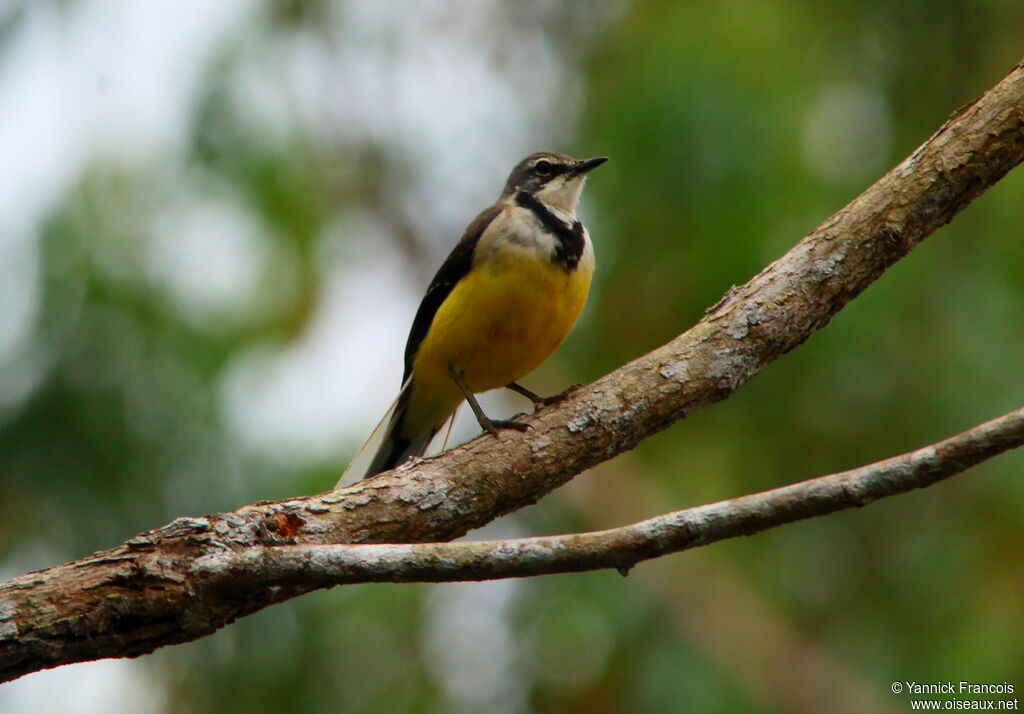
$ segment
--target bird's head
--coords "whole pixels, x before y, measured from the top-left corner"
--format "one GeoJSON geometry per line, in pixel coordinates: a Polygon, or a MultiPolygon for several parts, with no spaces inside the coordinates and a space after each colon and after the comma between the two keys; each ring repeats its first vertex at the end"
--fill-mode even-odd
{"type": "Polygon", "coordinates": [[[580,160],[554,152],[544,151],[532,154],[521,161],[511,172],[502,195],[509,196],[522,192],[530,193],[547,206],[570,214],[574,214],[588,172],[607,161],[607,157],[597,157],[584,160],[580,160]]]}

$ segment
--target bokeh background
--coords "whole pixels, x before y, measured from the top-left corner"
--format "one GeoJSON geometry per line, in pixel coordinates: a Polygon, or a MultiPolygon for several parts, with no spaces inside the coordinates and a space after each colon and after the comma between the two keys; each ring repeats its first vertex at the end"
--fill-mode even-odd
{"type": "MultiPolygon", "coordinates": [[[[1024,4],[1017,0],[892,0],[400,2],[0,0],[0,571],[6,577],[87,554],[172,519],[328,489],[396,393],[406,331],[426,283],[472,216],[494,199],[514,161],[540,147],[613,158],[592,177],[581,210],[597,245],[599,267],[589,306],[569,341],[526,384],[543,393],[590,380],[684,331],[732,284],[743,282],[872,182],[1024,56],[1024,4]]],[[[135,660],[84,664],[36,674],[0,688],[0,712],[19,713],[334,712],[737,712],[906,711],[907,701],[889,692],[892,680],[1024,683],[1024,455],[1018,452],[924,492],[642,565],[625,578],[607,572],[480,584],[350,587],[314,594],[252,616],[206,639],[135,660]]],[[[688,419],[544,500],[474,535],[495,537],[597,529],[859,465],[936,441],[1024,402],[1024,173],[1018,169],[887,274],[819,333],[724,403],[688,419]]],[[[484,403],[497,414],[522,410],[522,402],[496,394],[484,403]]]]}

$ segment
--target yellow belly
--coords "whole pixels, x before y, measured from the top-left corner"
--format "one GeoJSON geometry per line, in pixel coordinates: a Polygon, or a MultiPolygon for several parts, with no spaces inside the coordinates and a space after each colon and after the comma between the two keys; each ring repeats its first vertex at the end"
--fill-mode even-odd
{"type": "Polygon", "coordinates": [[[572,272],[530,254],[512,252],[501,259],[493,259],[475,267],[459,282],[438,310],[413,362],[413,392],[406,412],[404,432],[412,434],[441,426],[462,401],[463,396],[449,376],[449,364],[460,372],[473,392],[480,392],[504,386],[523,377],[542,363],[568,335],[584,305],[591,281],[592,265],[582,264],[572,272]]]}

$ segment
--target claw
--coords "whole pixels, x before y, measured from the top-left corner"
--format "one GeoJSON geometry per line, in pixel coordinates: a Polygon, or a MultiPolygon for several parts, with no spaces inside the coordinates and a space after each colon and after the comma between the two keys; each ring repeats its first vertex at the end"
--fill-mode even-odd
{"type": "Polygon", "coordinates": [[[530,425],[512,420],[496,420],[490,419],[489,423],[492,429],[488,429],[492,435],[497,435],[498,430],[503,429],[509,429],[524,432],[531,428],[530,425]]]}

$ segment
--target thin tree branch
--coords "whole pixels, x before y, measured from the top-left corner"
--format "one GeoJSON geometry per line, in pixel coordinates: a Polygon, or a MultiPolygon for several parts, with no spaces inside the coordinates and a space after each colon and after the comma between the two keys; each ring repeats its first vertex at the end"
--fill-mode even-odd
{"type": "Polygon", "coordinates": [[[234,593],[274,587],[313,589],[365,582],[444,582],[519,577],[614,568],[625,574],[638,562],[798,521],[868,504],[876,500],[934,484],[1011,449],[1024,445],[1024,407],[933,445],[863,467],[725,501],[670,513],[618,528],[581,534],[493,541],[396,545],[382,544],[283,546],[207,555],[196,562],[192,572],[205,590],[234,593]]]}
{"type": "Polygon", "coordinates": [[[133,656],[209,634],[233,620],[293,595],[288,588],[271,588],[212,598],[196,588],[193,563],[217,552],[300,544],[416,542],[449,540],[536,500],[583,470],[628,449],[692,411],[724,399],[767,364],[805,340],[895,262],[1024,159],[1024,66],[1021,62],[992,90],[965,108],[894,169],[741,288],[731,290],[697,325],[667,344],[617,370],[527,419],[532,428],[527,434],[485,435],[437,457],[405,466],[337,492],[243,507],[237,511],[198,518],[181,518],[110,550],[0,584],[0,681],[66,663],[112,656],[133,656]]]}

